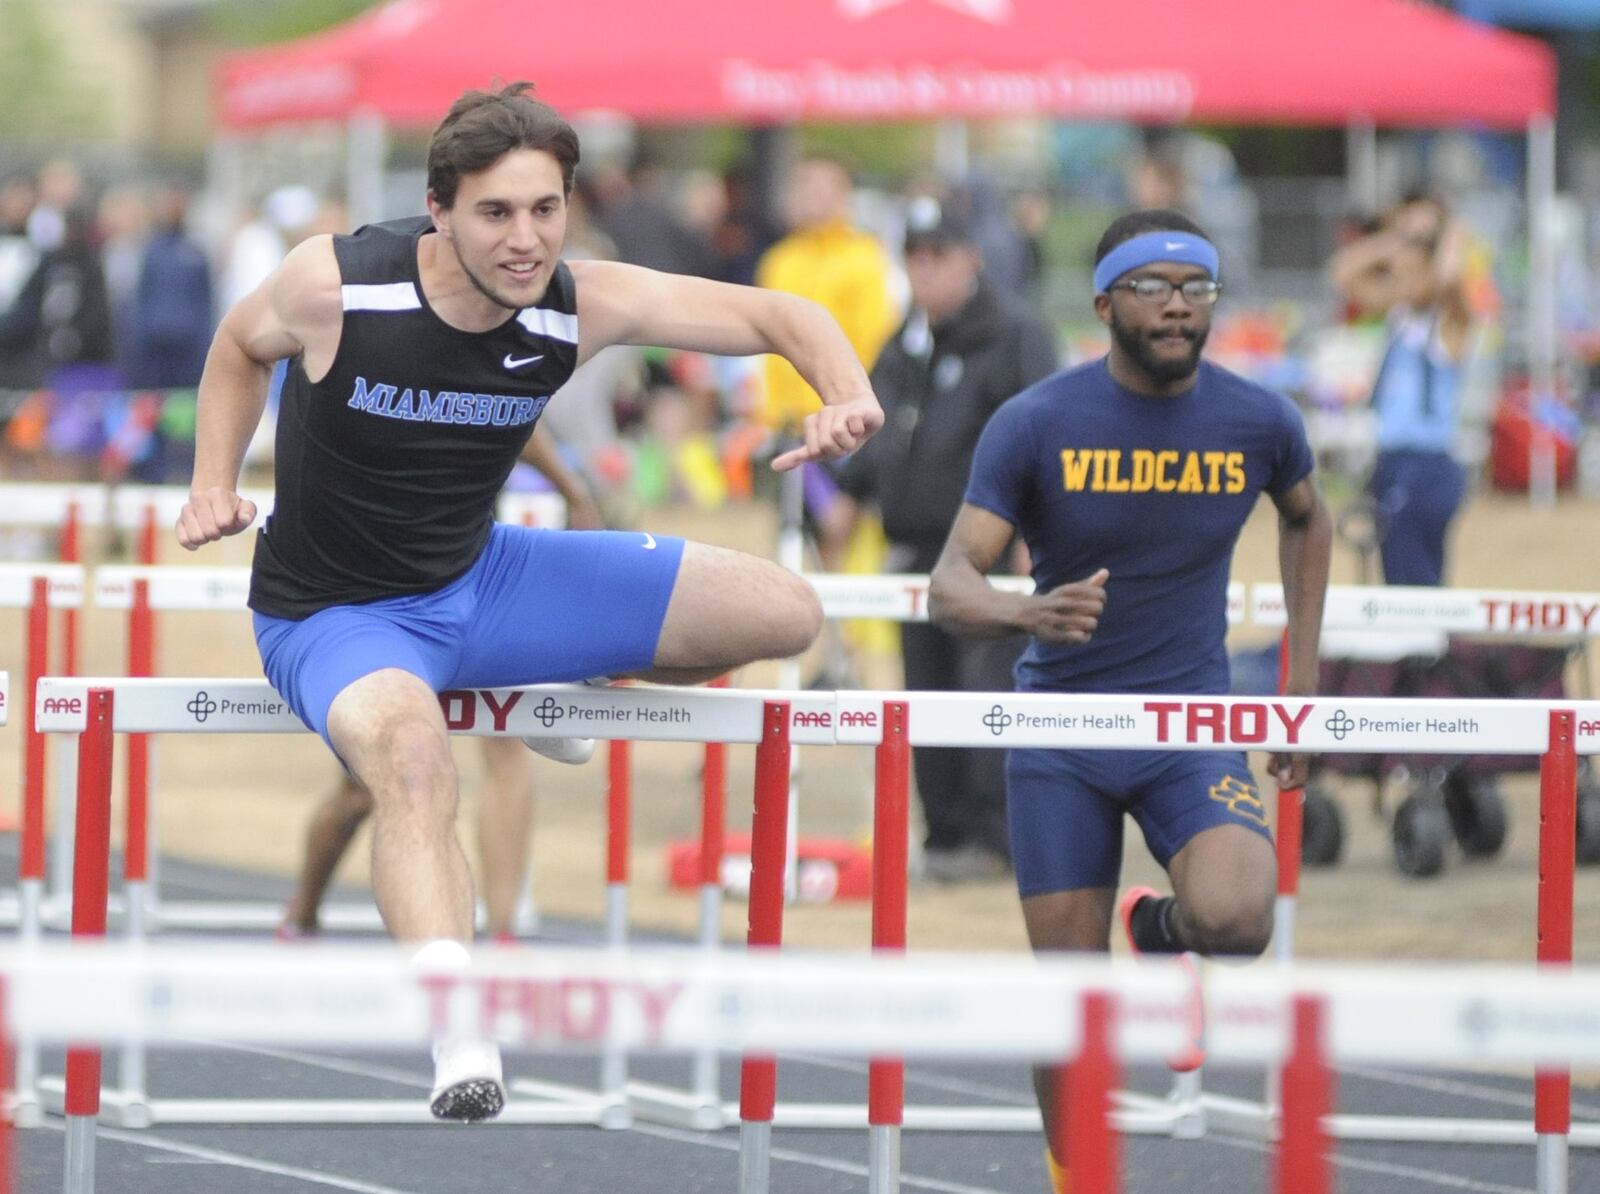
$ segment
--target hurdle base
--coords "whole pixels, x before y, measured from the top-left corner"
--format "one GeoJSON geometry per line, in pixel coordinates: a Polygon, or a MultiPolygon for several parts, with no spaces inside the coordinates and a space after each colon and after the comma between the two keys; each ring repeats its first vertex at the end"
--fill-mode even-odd
{"type": "Polygon", "coordinates": [[[731,1121],[727,1106],[716,1102],[708,1103],[687,1092],[671,1087],[634,1080],[627,1084],[628,1104],[633,1114],[644,1122],[686,1130],[701,1131],[717,1131],[728,1127],[737,1120],[737,1108],[731,1121]]]}
{"type": "MultiPolygon", "coordinates": [[[[1371,1142],[1439,1144],[1477,1144],[1528,1147],[1538,1140],[1531,1119],[1522,1120],[1458,1117],[1425,1117],[1336,1114],[1325,1117],[1324,1127],[1332,1139],[1371,1142]]],[[[1260,1103],[1208,1093],[1201,1097],[1208,1126],[1233,1134],[1265,1141],[1276,1141],[1279,1135],[1279,1117],[1260,1103]]],[[[1574,1123],[1566,1140],[1572,1148],[1600,1148],[1600,1123],[1574,1123]]]]}
{"type": "MultiPolygon", "coordinates": [[[[686,1090],[635,1080],[627,1085],[628,1104],[639,1121],[687,1130],[717,1131],[739,1124],[739,1102],[707,1103],[686,1090]]],[[[1181,1088],[1164,1097],[1119,1091],[1113,1118],[1120,1132],[1194,1139],[1203,1135],[1208,1121],[1198,1099],[1181,1097],[1181,1088]]],[[[904,1108],[901,1126],[906,1131],[1032,1133],[1042,1131],[1042,1120],[1037,1107],[990,1107],[911,1105],[904,1108]]],[[[777,1103],[772,1126],[787,1129],[814,1130],[851,1130],[867,1125],[868,1112],[865,1103],[777,1103]]]]}
{"type": "MultiPolygon", "coordinates": [[[[901,1126],[904,1131],[951,1132],[1035,1133],[1042,1132],[1042,1117],[1036,1107],[992,1107],[909,1105],[904,1108],[901,1126]]],[[[638,1090],[649,1084],[632,1083],[629,1088],[631,1105],[641,1121],[676,1127],[710,1131],[739,1123],[739,1103],[726,1101],[719,1109],[703,1107],[686,1094],[659,1087],[638,1090]]],[[[1135,1095],[1118,1095],[1124,1105],[1111,1114],[1116,1130],[1131,1134],[1172,1136],[1198,1114],[1195,1108],[1165,1099],[1135,1095]]],[[[774,1128],[831,1131],[859,1129],[869,1124],[866,1103],[777,1103],[772,1122],[774,1128]]]]}
{"type": "MultiPolygon", "coordinates": [[[[102,1093],[100,1121],[117,1127],[139,1129],[165,1125],[365,1125],[372,1126],[433,1124],[454,1128],[459,1125],[434,1119],[422,1094],[410,1099],[353,1099],[155,1098],[106,1090],[102,1093]]],[[[492,1124],[626,1128],[631,1121],[626,1110],[587,1091],[535,1083],[513,1083],[514,1091],[530,1086],[540,1092],[563,1091],[562,1099],[512,1099],[492,1124]]],[[[60,1078],[46,1078],[39,1084],[45,1110],[58,1116],[64,1112],[64,1084],[60,1078]]]]}
{"type": "Polygon", "coordinates": [[[28,1129],[39,1127],[44,1123],[45,1110],[34,1094],[13,1094],[7,1103],[10,1124],[17,1129],[28,1129]]]}

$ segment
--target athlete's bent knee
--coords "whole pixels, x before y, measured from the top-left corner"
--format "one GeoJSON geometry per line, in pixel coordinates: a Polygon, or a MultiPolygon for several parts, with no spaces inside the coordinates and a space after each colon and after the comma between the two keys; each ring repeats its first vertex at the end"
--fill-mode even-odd
{"type": "Polygon", "coordinates": [[[809,583],[797,575],[781,569],[781,579],[768,596],[768,604],[761,612],[766,621],[764,632],[768,656],[772,658],[786,658],[802,654],[811,646],[821,631],[824,615],[819,597],[809,583]]]}
{"type": "Polygon", "coordinates": [[[1198,952],[1208,956],[1256,957],[1262,954],[1270,943],[1273,926],[1271,908],[1261,909],[1238,904],[1225,907],[1201,907],[1184,910],[1186,936],[1192,939],[1186,942],[1198,952]]]}
{"type": "Polygon", "coordinates": [[[383,751],[379,764],[369,778],[368,788],[378,814],[394,813],[451,823],[455,817],[457,798],[453,767],[447,743],[427,728],[402,724],[393,725],[382,737],[383,751]]]}

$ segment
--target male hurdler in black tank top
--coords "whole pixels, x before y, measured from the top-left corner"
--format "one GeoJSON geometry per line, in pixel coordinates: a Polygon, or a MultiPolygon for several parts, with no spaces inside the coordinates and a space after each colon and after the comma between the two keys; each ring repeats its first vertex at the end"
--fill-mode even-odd
{"type": "Polygon", "coordinates": [[[489,538],[496,498],[549,398],[569,378],[576,364],[578,336],[574,279],[565,264],[558,264],[543,299],[487,333],[462,332],[448,325],[432,310],[423,294],[417,262],[417,240],[432,231],[431,219],[420,217],[369,226],[332,239],[342,282],[343,324],[336,356],[324,379],[309,381],[301,357],[290,361],[276,430],[276,505],[256,541],[249,606],[265,615],[297,620],[330,606],[437,590],[468,571],[489,538]]]}

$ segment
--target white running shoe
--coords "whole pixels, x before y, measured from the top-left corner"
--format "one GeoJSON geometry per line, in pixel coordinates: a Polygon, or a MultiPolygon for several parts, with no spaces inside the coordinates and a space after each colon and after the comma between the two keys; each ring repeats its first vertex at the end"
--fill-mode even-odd
{"type": "MultiPolygon", "coordinates": [[[[434,1045],[435,1078],[430,1097],[430,1108],[434,1118],[463,1122],[476,1122],[493,1118],[503,1110],[507,1098],[499,1047],[493,1040],[475,1036],[458,1036],[438,1039],[434,1045]]],[[[413,956],[413,965],[419,969],[457,973],[465,972],[471,967],[471,955],[461,942],[440,938],[422,945],[413,956]]]]}
{"type": "Polygon", "coordinates": [[[492,1119],[500,1114],[506,1104],[506,1091],[499,1048],[493,1041],[462,1040],[443,1043],[435,1049],[435,1078],[430,1099],[430,1109],[435,1119],[472,1123],[492,1119]]]}
{"type": "Polygon", "coordinates": [[[592,738],[564,737],[551,738],[525,737],[521,741],[533,752],[563,764],[578,765],[588,762],[593,756],[596,746],[596,740],[592,738]]]}
{"type": "MultiPolygon", "coordinates": [[[[522,737],[523,742],[531,751],[561,763],[571,765],[580,765],[589,761],[595,752],[596,740],[592,738],[572,737],[530,737],[522,737]]],[[[613,681],[607,675],[583,680],[583,684],[595,687],[609,687],[613,681]]]]}

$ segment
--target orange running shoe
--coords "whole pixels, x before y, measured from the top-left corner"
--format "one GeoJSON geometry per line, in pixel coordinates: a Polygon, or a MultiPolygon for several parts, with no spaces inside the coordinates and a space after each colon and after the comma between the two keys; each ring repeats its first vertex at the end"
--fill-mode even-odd
{"type": "MultiPolygon", "coordinates": [[[[1190,1043],[1169,1059],[1169,1065],[1175,1072],[1186,1073],[1200,1068],[1204,1061],[1205,1013],[1198,955],[1192,952],[1183,952],[1175,956],[1190,980],[1189,1021],[1190,1043]]],[[[1135,940],[1132,925],[1133,912],[1137,905],[1146,898],[1160,898],[1160,894],[1150,887],[1136,886],[1124,892],[1118,903],[1118,913],[1125,937],[1134,956],[1144,956],[1135,940]]]]}
{"type": "Polygon", "coordinates": [[[1050,1179],[1052,1194],[1070,1194],[1070,1173],[1058,1163],[1048,1145],[1045,1150],[1045,1158],[1050,1179]]]}

